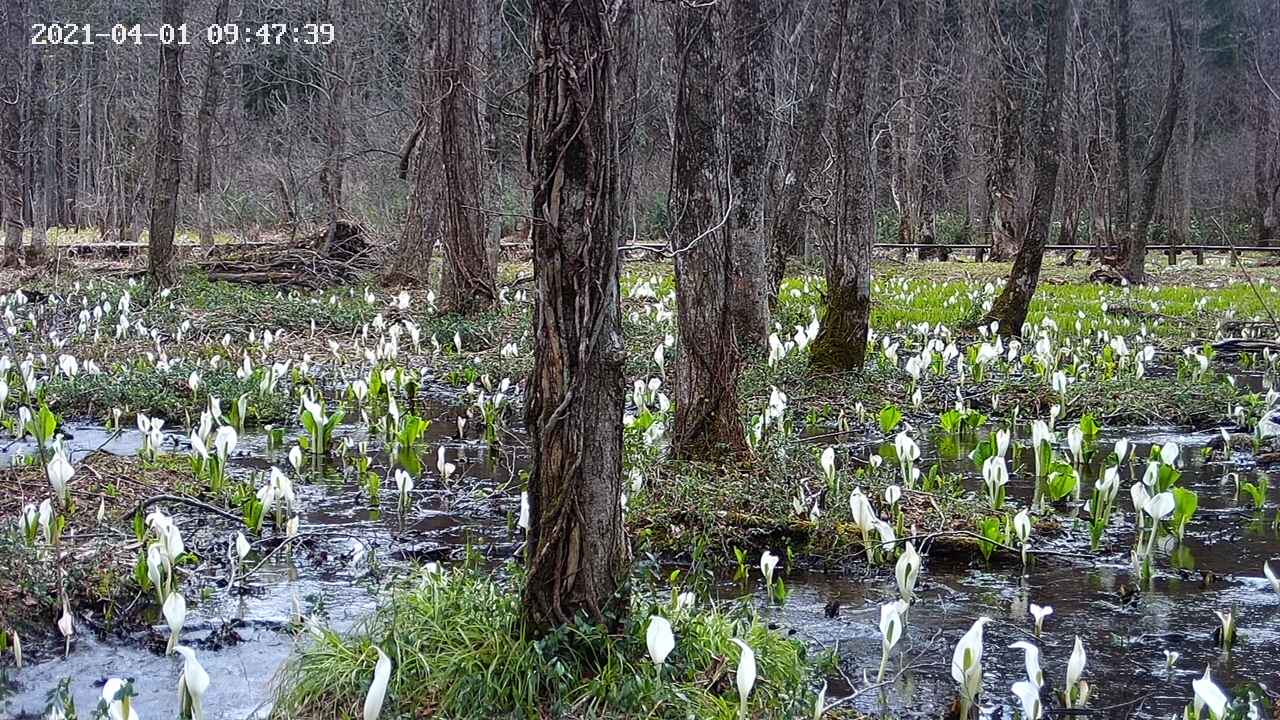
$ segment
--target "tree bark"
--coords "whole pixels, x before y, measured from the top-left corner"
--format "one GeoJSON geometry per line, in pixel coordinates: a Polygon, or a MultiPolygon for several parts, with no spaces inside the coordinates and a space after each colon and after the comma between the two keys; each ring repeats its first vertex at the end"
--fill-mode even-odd
{"type": "Polygon", "coordinates": [[[765,352],[769,331],[769,312],[767,279],[767,240],[765,224],[767,189],[767,155],[771,125],[771,113],[767,103],[773,96],[768,23],[761,0],[736,0],[729,5],[732,72],[729,79],[730,93],[728,108],[731,178],[734,203],[729,222],[732,229],[733,275],[729,305],[739,349],[745,353],[765,352]]]}
{"type": "Polygon", "coordinates": [[[1128,281],[1133,284],[1142,284],[1145,280],[1145,266],[1147,238],[1164,170],[1164,165],[1177,123],[1185,64],[1182,54],[1182,30],[1175,3],[1171,0],[1167,6],[1170,40],[1169,82],[1163,111],[1153,137],[1150,150],[1144,164],[1139,208],[1133,224],[1132,231],[1126,239],[1122,255],[1123,271],[1128,281]]]}
{"type": "MultiPolygon", "coordinates": [[[[49,133],[49,100],[41,46],[30,46],[29,105],[30,109],[27,136],[26,204],[29,210],[31,230],[31,240],[26,253],[28,265],[36,265],[44,261],[47,248],[47,231],[49,219],[48,194],[51,188],[49,182],[52,175],[48,170],[52,145],[49,133]]],[[[31,17],[41,18],[46,17],[42,1],[33,0],[31,4],[31,17]]]]}
{"type": "Polygon", "coordinates": [[[347,133],[347,106],[349,90],[349,51],[342,43],[336,42],[327,47],[327,103],[324,126],[326,145],[325,159],[319,174],[319,182],[326,209],[326,234],[324,248],[325,253],[334,241],[343,206],[343,190],[347,133]]]}
{"type": "MultiPolygon", "coordinates": [[[[991,237],[990,215],[991,198],[987,181],[989,161],[994,143],[993,135],[984,115],[982,98],[989,97],[990,70],[990,34],[987,30],[985,0],[964,0],[960,3],[963,38],[965,46],[972,49],[972,56],[965,61],[963,76],[967,92],[962,93],[962,105],[966,131],[965,150],[961,157],[964,164],[967,242],[975,244],[991,237]]],[[[980,258],[985,254],[980,248],[975,255],[980,258]]]]}
{"type": "Polygon", "coordinates": [[[438,98],[433,74],[438,33],[426,25],[435,20],[429,16],[428,2],[423,1],[411,18],[413,35],[421,41],[412,45],[414,72],[412,86],[418,124],[403,151],[400,168],[400,178],[411,177],[406,219],[401,233],[390,255],[386,276],[388,283],[429,285],[433,252],[440,235],[440,214],[441,194],[438,179],[440,143],[434,140],[439,136],[438,98]]]}
{"type": "Polygon", "coordinates": [[[490,254],[483,204],[490,195],[485,189],[483,123],[484,93],[478,82],[477,65],[481,60],[480,24],[472,0],[446,0],[439,15],[437,81],[441,90],[439,104],[441,174],[444,265],[441,276],[441,308],[446,312],[467,314],[489,308],[497,299],[494,259],[490,254]]]}
{"type": "Polygon", "coordinates": [[[1070,24],[1068,0],[1050,0],[1046,37],[1045,82],[1035,140],[1035,180],[1022,243],[1006,285],[983,322],[998,321],[1000,333],[1007,336],[1020,334],[1037,285],[1051,223],[1060,159],[1062,109],[1067,32],[1070,24]]]}
{"type": "MultiPolygon", "coordinates": [[[[181,69],[182,46],[176,43],[160,45],[160,58],[157,109],[154,177],[150,210],[148,272],[153,285],[156,289],[176,285],[177,276],[174,258],[174,241],[182,148],[181,69]]],[[[182,24],[183,0],[162,0],[161,9],[162,22],[176,27],[182,24]]]]}
{"type": "Polygon", "coordinates": [[[803,207],[809,191],[810,180],[827,156],[822,137],[828,122],[828,100],[833,77],[838,74],[838,69],[830,61],[839,54],[843,24],[829,17],[823,27],[812,64],[813,72],[807,80],[793,124],[788,127],[785,139],[788,162],[782,173],[769,226],[768,289],[770,306],[776,306],[778,291],[784,276],[788,257],[798,253],[803,229],[803,207]]]}
{"type": "MultiPolygon", "coordinates": [[[[998,1],[988,0],[987,13],[987,31],[996,56],[995,67],[989,84],[990,96],[988,103],[989,123],[993,129],[993,146],[988,173],[988,191],[991,201],[991,213],[989,219],[992,235],[991,260],[1006,260],[1015,256],[1020,250],[1017,209],[1018,166],[1023,152],[1022,128],[1024,111],[1022,93],[1014,85],[1015,74],[1019,71],[1015,48],[1016,34],[1002,30],[998,1]]],[[[1016,17],[1010,22],[1020,22],[1016,17]]]]}
{"type": "Polygon", "coordinates": [[[22,95],[22,71],[19,50],[25,46],[22,4],[17,2],[5,2],[3,6],[3,40],[0,44],[0,94],[4,98],[0,103],[0,216],[4,229],[4,248],[3,265],[8,266],[20,265],[24,226],[24,196],[20,106],[22,95]]]}
{"type": "MultiPolygon", "coordinates": [[[[221,91],[224,79],[224,48],[222,43],[210,43],[204,84],[200,106],[197,115],[197,160],[193,189],[196,197],[200,243],[206,247],[213,246],[212,213],[208,197],[212,177],[212,131],[221,97],[221,91]]],[[[226,24],[229,8],[229,0],[218,0],[215,7],[214,24],[221,25],[226,24]]]]}
{"type": "Polygon", "coordinates": [[[1130,55],[1132,28],[1131,0],[1112,0],[1113,19],[1116,35],[1114,58],[1114,66],[1112,70],[1116,171],[1116,187],[1115,222],[1121,228],[1122,244],[1131,232],[1132,176],[1130,159],[1132,143],[1128,114],[1130,55]]]}
{"type": "MultiPolygon", "coordinates": [[[[834,61],[841,65],[840,87],[835,103],[834,133],[835,145],[834,219],[828,231],[827,252],[827,305],[819,333],[810,346],[811,364],[819,369],[856,370],[861,368],[865,359],[870,310],[871,250],[874,237],[871,154],[867,97],[872,54],[875,42],[875,9],[871,3],[856,2],[852,23],[843,34],[846,45],[834,61]]],[[[834,20],[844,25],[849,15],[849,0],[832,0],[834,20]]]]}
{"type": "Polygon", "coordinates": [[[602,0],[536,0],[531,39],[535,56],[530,85],[530,171],[533,177],[532,226],[535,283],[534,366],[529,384],[527,417],[533,451],[528,488],[530,526],[526,553],[528,569],[523,601],[526,626],[538,637],[584,612],[598,623],[616,619],[627,607],[626,584],[630,555],[622,519],[622,481],[623,345],[619,288],[617,167],[611,48],[616,46],[609,9],[602,0]]]}
{"type": "Polygon", "coordinates": [[[724,139],[725,104],[722,90],[724,83],[721,49],[725,11],[722,4],[680,5],[675,8],[675,46],[678,56],[672,161],[672,183],[668,196],[672,246],[675,254],[679,343],[676,364],[676,413],[673,443],[677,457],[711,457],[724,451],[745,449],[745,438],[738,416],[737,385],[742,362],[734,336],[732,306],[734,262],[729,221],[730,170],[724,139]]]}

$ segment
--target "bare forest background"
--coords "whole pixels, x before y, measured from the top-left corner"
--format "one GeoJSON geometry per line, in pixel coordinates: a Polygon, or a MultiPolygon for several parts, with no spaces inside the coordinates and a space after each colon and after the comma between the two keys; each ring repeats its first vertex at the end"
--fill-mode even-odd
{"type": "MultiPolygon", "coordinates": [[[[470,250],[471,262],[492,263],[497,238],[525,233],[532,184],[525,159],[532,8],[528,0],[386,2],[211,0],[144,2],[5,0],[0,61],[0,186],[9,263],[25,234],[28,260],[41,255],[47,227],[88,229],[105,241],[134,242],[147,230],[158,188],[177,182],[173,224],[212,240],[215,233],[246,239],[336,230],[341,220],[358,223],[386,254],[386,270],[405,279],[420,276],[440,238],[469,222],[488,245],[470,250]],[[159,44],[31,45],[34,22],[156,25],[164,18],[188,23],[192,44],[160,50],[159,44]],[[333,22],[333,44],[209,45],[202,30],[223,23],[333,22]],[[175,142],[180,163],[159,162],[158,143],[175,142]],[[165,82],[177,83],[177,105],[166,99],[165,82]]],[[[674,20],[676,2],[636,2],[626,15],[626,43],[615,55],[623,239],[666,242],[672,228],[669,194],[691,168],[672,167],[686,74],[747,73],[733,84],[724,111],[706,119],[729,139],[730,152],[757,161],[730,191],[736,227],[755,228],[775,270],[780,256],[815,249],[821,227],[839,220],[837,189],[850,158],[863,165],[877,242],[991,243],[991,257],[1013,258],[1034,196],[1039,109],[1045,85],[1047,3],[1000,0],[894,0],[854,5],[850,19],[831,20],[843,4],[814,0],[754,0],[722,27],[686,28],[674,20]],[[862,74],[857,118],[837,118],[851,67],[862,74]],[[842,134],[855,125],[867,134],[862,152],[841,152],[842,134]],[[717,40],[684,43],[678,34],[706,30],[717,40]]],[[[1214,218],[1242,244],[1276,239],[1280,203],[1280,4],[1273,0],[1070,0],[1051,242],[1121,248],[1135,231],[1152,243],[1218,243],[1214,218]]]]}

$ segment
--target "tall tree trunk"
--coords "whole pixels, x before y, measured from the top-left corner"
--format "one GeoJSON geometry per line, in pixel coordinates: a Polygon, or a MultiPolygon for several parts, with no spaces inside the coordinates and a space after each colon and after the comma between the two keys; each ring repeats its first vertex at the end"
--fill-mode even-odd
{"type": "MultiPolygon", "coordinates": [[[[1022,125],[1024,112],[1022,92],[1014,83],[1020,68],[1015,45],[1020,34],[1002,29],[998,1],[988,0],[986,25],[996,60],[989,88],[988,121],[993,129],[993,147],[988,170],[988,192],[991,199],[990,225],[992,234],[991,260],[1007,260],[1019,253],[1018,208],[1018,167],[1023,151],[1022,125]]],[[[1011,23],[1022,22],[1016,14],[1011,23]]]]}
{"type": "Polygon", "coordinates": [[[469,0],[445,0],[438,21],[439,52],[436,73],[441,90],[439,103],[441,172],[444,264],[441,276],[441,307],[445,312],[470,313],[490,307],[497,299],[494,258],[490,253],[483,204],[492,193],[485,192],[483,128],[481,114],[484,110],[484,90],[479,85],[476,69],[482,52],[480,34],[481,26],[474,3],[469,0]]]}
{"type": "Polygon", "coordinates": [[[89,210],[91,204],[89,194],[95,185],[93,181],[94,155],[92,144],[95,100],[93,75],[95,66],[93,62],[93,52],[81,52],[79,75],[80,106],[78,114],[73,213],[77,227],[87,227],[91,221],[89,210]]]}
{"type": "Polygon", "coordinates": [[[1277,235],[1280,187],[1280,159],[1274,156],[1280,149],[1280,144],[1277,140],[1276,115],[1272,108],[1280,105],[1280,99],[1275,96],[1277,89],[1273,82],[1270,87],[1264,79],[1269,73],[1272,77],[1279,45],[1275,39],[1277,31],[1267,27],[1268,23],[1275,23],[1274,11],[1266,9],[1266,0],[1256,0],[1249,9],[1254,32],[1245,34],[1247,45],[1242,54],[1246,78],[1243,84],[1248,98],[1248,123],[1253,149],[1252,185],[1254,205],[1252,209],[1254,239],[1260,245],[1277,235]]]}
{"type": "Polygon", "coordinates": [[[785,273],[787,258],[799,252],[804,225],[802,208],[807,197],[811,179],[827,156],[822,138],[828,123],[828,99],[833,78],[839,70],[830,63],[839,51],[843,24],[830,17],[822,26],[812,64],[812,75],[802,84],[804,88],[794,122],[787,129],[785,137],[787,165],[783,170],[769,222],[768,292],[770,305],[776,306],[778,292],[785,273]]]}
{"type": "Polygon", "coordinates": [[[1173,244],[1187,245],[1191,243],[1191,225],[1192,179],[1196,161],[1196,145],[1198,102],[1201,72],[1200,63],[1200,29],[1198,19],[1190,29],[1190,36],[1195,44],[1190,49],[1191,62],[1187,69],[1185,100],[1185,109],[1179,113],[1177,136],[1173,148],[1174,156],[1170,159],[1171,169],[1171,212],[1170,237],[1173,244]]]}
{"type": "Polygon", "coordinates": [[[327,47],[327,103],[324,126],[326,141],[326,155],[319,174],[319,182],[326,209],[326,235],[324,247],[326,253],[335,240],[338,224],[343,208],[343,190],[347,133],[347,106],[349,90],[349,70],[350,58],[349,49],[342,43],[335,42],[327,47]]]}
{"type": "Polygon", "coordinates": [[[761,0],[737,0],[729,5],[730,29],[730,97],[728,105],[729,143],[733,205],[729,222],[732,229],[733,274],[729,305],[739,349],[746,354],[766,350],[769,331],[769,310],[766,274],[767,244],[765,221],[767,158],[771,121],[770,109],[766,104],[773,96],[769,25],[761,0]]]}
{"type": "Polygon", "coordinates": [[[1060,159],[1062,107],[1063,101],[1065,59],[1069,24],[1069,0],[1050,0],[1046,34],[1045,82],[1035,140],[1035,180],[1021,246],[1004,289],[994,303],[984,322],[998,321],[1000,333],[1007,336],[1020,334],[1036,287],[1050,230],[1060,159]]]}
{"type": "Polygon", "coordinates": [[[990,236],[990,218],[991,198],[987,181],[989,160],[994,143],[993,133],[984,116],[982,98],[989,95],[990,72],[990,33],[985,31],[986,23],[985,0],[962,0],[960,7],[962,14],[961,25],[965,47],[972,49],[972,54],[964,64],[964,85],[968,92],[961,93],[966,147],[962,152],[965,181],[967,243],[978,244],[990,236]]]}
{"type": "MultiPolygon", "coordinates": [[[[174,258],[174,241],[182,148],[181,70],[182,45],[174,43],[160,45],[160,58],[157,109],[154,175],[150,210],[148,271],[153,286],[157,288],[173,286],[178,281],[174,258]]],[[[183,0],[162,0],[161,9],[162,22],[176,27],[182,24],[183,0]]]]}
{"type": "Polygon", "coordinates": [[[1115,190],[1116,195],[1115,214],[1115,224],[1119,226],[1123,244],[1131,232],[1131,197],[1132,189],[1131,153],[1132,143],[1128,112],[1130,57],[1132,25],[1131,0],[1112,0],[1112,14],[1116,35],[1112,75],[1112,94],[1114,110],[1114,138],[1116,167],[1115,190]]]}
{"type": "MultiPolygon", "coordinates": [[[[827,311],[822,320],[822,327],[809,350],[814,368],[842,370],[860,370],[866,355],[872,287],[872,245],[876,232],[872,211],[872,159],[868,129],[868,95],[870,62],[876,41],[876,10],[868,3],[855,3],[850,26],[846,26],[845,45],[834,60],[841,65],[840,89],[835,100],[836,116],[832,128],[836,151],[832,225],[827,230],[827,311]]],[[[849,0],[833,0],[834,20],[844,26],[849,20],[849,0]]]]}
{"type": "MultiPolygon", "coordinates": [[[[843,34],[846,45],[833,61],[841,63],[840,89],[834,104],[836,116],[833,127],[835,142],[834,223],[827,233],[827,305],[819,333],[810,346],[811,362],[817,368],[841,370],[860,370],[865,359],[870,312],[871,252],[874,235],[871,154],[867,95],[870,82],[870,66],[875,40],[876,11],[872,3],[856,2],[852,23],[843,34]]],[[[849,0],[833,0],[835,21],[844,24],[849,16],[849,0]]]]}
{"type": "Polygon", "coordinates": [[[679,341],[675,372],[676,387],[675,450],[680,457],[709,457],[725,450],[744,449],[746,440],[738,417],[737,384],[741,369],[741,358],[734,337],[731,303],[734,273],[729,201],[730,171],[725,145],[725,105],[722,90],[724,83],[721,47],[725,10],[723,4],[679,5],[675,9],[675,50],[678,55],[672,160],[672,184],[668,195],[672,245],[675,255],[679,341]]]}
{"type": "Polygon", "coordinates": [[[1185,64],[1182,54],[1182,30],[1174,0],[1170,0],[1166,8],[1170,37],[1170,53],[1169,82],[1163,110],[1151,144],[1149,153],[1144,163],[1141,192],[1138,211],[1133,224],[1132,231],[1125,242],[1122,257],[1123,271],[1129,283],[1142,284],[1145,280],[1145,266],[1147,238],[1164,170],[1165,159],[1172,140],[1177,121],[1181,96],[1181,87],[1185,64]]]}
{"type": "Polygon", "coordinates": [[[400,179],[411,179],[406,217],[402,231],[389,255],[386,276],[388,282],[429,286],[432,257],[440,232],[440,210],[441,194],[438,180],[440,163],[440,143],[436,141],[439,133],[439,105],[433,73],[438,34],[428,23],[434,22],[427,0],[423,0],[415,13],[411,15],[412,34],[421,41],[411,45],[413,72],[412,92],[418,124],[402,151],[400,166],[400,179]]]}
{"type": "MultiPolygon", "coordinates": [[[[211,187],[212,165],[212,131],[219,105],[224,77],[224,47],[222,43],[210,43],[204,84],[200,106],[197,115],[197,161],[193,188],[196,198],[200,243],[205,246],[213,246],[212,213],[208,196],[211,187]]],[[[229,8],[229,0],[217,0],[214,17],[214,24],[221,25],[226,24],[229,8]]]]}
{"type": "Polygon", "coordinates": [[[525,624],[538,636],[584,612],[598,623],[627,609],[626,584],[630,555],[622,519],[622,436],[624,343],[622,337],[619,281],[616,128],[613,112],[611,53],[617,42],[608,12],[617,5],[599,0],[536,0],[531,41],[535,58],[530,84],[530,170],[533,176],[532,229],[535,283],[534,366],[529,384],[527,416],[533,453],[528,486],[530,524],[527,547],[527,582],[523,597],[525,624]]]}
{"type": "MultiPolygon", "coordinates": [[[[43,262],[46,253],[49,204],[47,194],[50,189],[48,182],[50,175],[47,171],[51,150],[48,119],[49,103],[41,46],[31,46],[30,78],[28,82],[30,115],[28,123],[26,200],[31,222],[31,241],[27,251],[27,261],[30,266],[43,262]]],[[[42,1],[31,0],[31,17],[46,17],[42,1]]]]}
{"type": "Polygon", "coordinates": [[[0,45],[0,147],[0,216],[4,229],[4,266],[19,266],[24,228],[24,201],[20,103],[22,99],[22,65],[19,51],[26,45],[23,37],[25,29],[21,2],[7,2],[2,5],[4,16],[0,31],[3,35],[0,45]]]}

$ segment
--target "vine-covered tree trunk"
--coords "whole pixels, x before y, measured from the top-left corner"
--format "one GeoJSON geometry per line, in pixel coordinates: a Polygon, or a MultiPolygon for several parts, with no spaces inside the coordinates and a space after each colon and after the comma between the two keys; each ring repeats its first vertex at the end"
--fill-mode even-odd
{"type": "Polygon", "coordinates": [[[998,321],[1001,334],[1020,335],[1037,284],[1050,229],[1060,163],[1061,131],[1066,47],[1070,23],[1069,0],[1050,0],[1046,33],[1045,85],[1041,98],[1035,140],[1035,178],[1022,243],[1005,286],[983,322],[998,321]]]}
{"type": "Polygon", "coordinates": [[[621,324],[619,277],[616,130],[613,106],[610,50],[617,43],[609,10],[618,4],[594,0],[536,0],[531,44],[535,55],[530,85],[530,170],[533,177],[532,230],[535,283],[534,365],[528,391],[527,417],[533,451],[528,488],[530,526],[527,547],[527,581],[523,600],[526,625],[538,636],[584,612],[597,622],[616,617],[628,607],[625,582],[630,558],[622,517],[622,435],[624,347],[621,324]]]}
{"type": "MultiPolygon", "coordinates": [[[[173,286],[178,281],[174,259],[174,240],[182,151],[181,68],[182,46],[176,42],[160,45],[160,59],[157,108],[154,175],[150,209],[148,270],[151,282],[156,288],[173,286]]],[[[176,27],[182,24],[183,0],[162,0],[161,9],[162,22],[176,27]]]]}
{"type": "Polygon", "coordinates": [[[484,172],[484,144],[482,117],[485,95],[478,82],[477,65],[481,60],[481,25],[475,3],[470,0],[446,0],[438,16],[438,50],[436,76],[440,93],[439,106],[443,244],[444,258],[440,286],[441,307],[445,312],[468,313],[489,307],[497,298],[494,257],[490,255],[483,203],[492,194],[486,192],[484,172]]]}
{"type": "Polygon", "coordinates": [[[732,229],[733,271],[730,306],[738,348],[746,353],[766,350],[769,331],[768,288],[766,274],[768,253],[765,220],[767,164],[771,114],[767,103],[773,96],[769,24],[760,0],[735,0],[730,6],[730,99],[728,105],[729,129],[729,152],[734,203],[729,222],[732,229]]]}
{"type": "Polygon", "coordinates": [[[725,9],[722,4],[680,5],[675,8],[675,41],[678,57],[674,126],[672,185],[668,195],[672,247],[675,254],[679,343],[675,370],[676,414],[673,441],[678,457],[705,457],[745,447],[745,437],[738,418],[737,384],[742,364],[734,334],[731,306],[734,260],[731,246],[729,195],[730,171],[724,144],[725,105],[722,90],[724,82],[721,52],[725,9]]]}
{"type": "Polygon", "coordinates": [[[789,127],[784,140],[787,146],[788,165],[783,169],[769,225],[768,289],[770,305],[776,305],[778,291],[785,273],[787,258],[798,251],[804,225],[802,207],[808,195],[810,179],[828,155],[822,137],[828,122],[828,98],[832,81],[838,70],[828,60],[837,56],[841,43],[842,24],[830,17],[821,30],[814,54],[815,62],[793,124],[789,127]]]}
{"type": "Polygon", "coordinates": [[[22,3],[9,1],[3,5],[3,22],[0,27],[0,92],[4,99],[0,103],[0,217],[4,230],[4,266],[20,265],[24,218],[23,162],[21,147],[21,123],[19,101],[22,96],[21,87],[22,72],[19,52],[24,46],[24,21],[21,15],[22,3]]]}
{"type": "Polygon", "coordinates": [[[1145,280],[1145,267],[1147,239],[1164,170],[1164,164],[1177,122],[1181,97],[1181,87],[1185,64],[1182,54],[1181,25],[1175,4],[1171,1],[1167,7],[1170,38],[1170,53],[1169,82],[1162,113],[1153,137],[1149,152],[1144,164],[1138,212],[1133,222],[1132,231],[1125,240],[1122,255],[1123,271],[1129,283],[1142,284],[1145,280]]]}
{"type": "MultiPolygon", "coordinates": [[[[197,159],[193,188],[196,200],[199,232],[201,245],[213,246],[212,211],[208,197],[212,176],[212,130],[220,100],[223,82],[225,49],[223,43],[209,43],[205,80],[199,109],[197,113],[197,159]]],[[[214,24],[225,25],[228,14],[229,0],[218,0],[215,7],[214,24]]]]}
{"type": "MultiPolygon", "coordinates": [[[[874,238],[871,185],[871,154],[866,96],[868,91],[870,63],[874,44],[875,10],[870,3],[856,2],[851,24],[843,34],[846,45],[834,61],[841,63],[841,82],[835,102],[834,135],[835,146],[834,221],[827,234],[827,305],[819,333],[810,347],[812,365],[821,369],[860,370],[865,359],[870,308],[871,249],[874,238]]],[[[834,0],[835,21],[844,25],[849,17],[849,0],[834,0]]]]}

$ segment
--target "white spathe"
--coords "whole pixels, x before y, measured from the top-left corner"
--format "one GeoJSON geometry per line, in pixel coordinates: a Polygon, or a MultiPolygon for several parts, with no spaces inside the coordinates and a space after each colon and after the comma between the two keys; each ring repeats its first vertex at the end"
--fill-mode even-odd
{"type": "Polygon", "coordinates": [[[392,663],[389,657],[379,647],[375,647],[378,657],[375,667],[373,680],[366,696],[363,708],[363,720],[378,720],[380,716],[388,687],[392,668],[392,663]]]}
{"type": "Polygon", "coordinates": [[[650,657],[655,664],[661,666],[675,645],[675,638],[669,621],[661,616],[654,615],[650,617],[646,635],[646,643],[650,657]]]}

